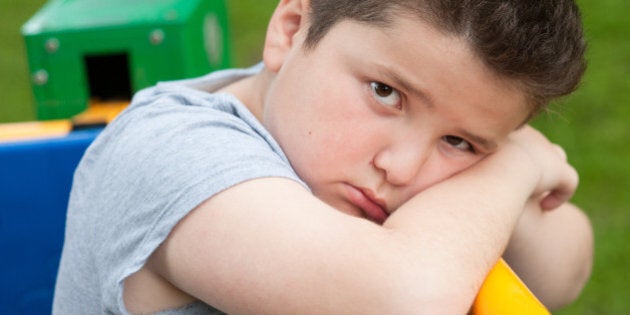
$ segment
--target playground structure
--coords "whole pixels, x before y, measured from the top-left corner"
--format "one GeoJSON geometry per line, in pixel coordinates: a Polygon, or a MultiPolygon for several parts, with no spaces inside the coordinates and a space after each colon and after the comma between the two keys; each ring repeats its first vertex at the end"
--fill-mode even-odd
{"type": "Polygon", "coordinates": [[[57,0],[49,2],[23,26],[22,31],[25,41],[38,119],[42,120],[68,118],[86,110],[90,101],[129,100],[135,91],[161,81],[201,75],[213,69],[225,68],[230,65],[227,18],[225,1],[212,1],[194,0],[190,1],[170,0],[151,1],[145,0],[112,0],[108,1],[88,0],[57,0]]]}
{"type": "MultiPolygon", "coordinates": [[[[107,123],[123,110],[135,92],[160,81],[198,76],[230,65],[230,45],[225,0],[50,0],[21,28],[25,43],[38,122],[0,124],[0,248],[6,254],[0,265],[0,314],[31,314],[50,313],[55,280],[63,241],[65,213],[74,170],[85,150],[107,123]]],[[[550,314],[502,259],[490,272],[471,309],[471,314],[550,314]]]]}

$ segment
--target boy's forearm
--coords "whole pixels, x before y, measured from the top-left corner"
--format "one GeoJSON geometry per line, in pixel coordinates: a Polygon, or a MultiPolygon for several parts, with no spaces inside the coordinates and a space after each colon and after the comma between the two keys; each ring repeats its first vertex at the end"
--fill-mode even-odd
{"type": "Polygon", "coordinates": [[[572,204],[567,203],[554,211],[543,211],[535,204],[528,205],[517,225],[504,256],[510,265],[544,304],[551,309],[556,309],[566,305],[574,300],[578,296],[589,277],[592,265],[593,247],[593,237],[592,230],[589,220],[583,212],[572,204]]]}
{"type": "MultiPolygon", "coordinates": [[[[214,197],[184,219],[151,258],[153,271],[190,294],[229,312],[281,314],[285,313],[404,314],[424,313],[431,314],[465,314],[485,274],[502,250],[495,250],[490,254],[468,247],[488,242],[487,233],[504,234],[492,242],[507,242],[509,231],[496,232],[485,229],[471,235],[466,231],[485,219],[456,218],[448,230],[437,224],[458,216],[448,205],[430,201],[435,198],[444,199],[451,189],[446,189],[428,193],[427,199],[417,201],[419,216],[412,218],[402,214],[413,210],[404,211],[385,228],[323,208],[319,202],[312,203],[311,196],[295,183],[265,179],[239,185],[214,197]],[[437,207],[433,209],[443,220],[424,220],[433,216],[430,211],[424,211],[424,204],[437,207]],[[281,196],[295,208],[276,208],[281,196]],[[235,207],[227,206],[226,199],[231,205],[237,196],[240,203],[235,207]],[[286,186],[281,193],[272,189],[281,184],[286,186]],[[453,242],[467,237],[470,243],[453,242]],[[397,222],[408,219],[426,222],[397,222]],[[417,234],[410,233],[410,228],[421,232],[417,234]],[[255,211],[262,206],[266,211],[255,211]],[[268,182],[274,187],[267,190],[268,182]],[[243,199],[242,194],[252,194],[243,199]]],[[[466,201],[470,196],[462,196],[459,200],[466,201]]],[[[511,219],[515,225],[518,214],[511,219]]]]}
{"type": "Polygon", "coordinates": [[[317,313],[331,313],[462,314],[467,312],[487,272],[502,254],[527,202],[533,192],[552,190],[563,182],[561,174],[545,177],[543,169],[560,170],[562,165],[549,162],[544,153],[553,157],[554,152],[538,152],[542,157],[535,159],[520,146],[513,144],[463,172],[422,192],[397,209],[382,226],[345,215],[330,208],[295,182],[283,179],[265,178],[241,183],[214,196],[184,218],[151,258],[153,271],[184,291],[231,313],[304,313],[305,309],[317,313]]]}
{"type": "Polygon", "coordinates": [[[486,163],[435,186],[412,199],[389,218],[382,227],[329,210],[295,183],[284,180],[264,179],[238,185],[214,197],[187,216],[152,257],[155,272],[183,290],[212,304],[234,312],[256,310],[262,313],[288,313],[292,310],[310,310],[314,313],[332,313],[343,310],[347,313],[407,313],[461,314],[467,312],[485,275],[501,254],[520,215],[533,179],[525,172],[516,178],[505,168],[514,169],[512,158],[486,163]],[[218,291],[213,289],[218,284],[227,289],[218,291]],[[504,197],[488,199],[489,195],[504,197]],[[229,293],[239,292],[238,297],[229,293]],[[249,265],[243,261],[255,261],[249,265]]]}

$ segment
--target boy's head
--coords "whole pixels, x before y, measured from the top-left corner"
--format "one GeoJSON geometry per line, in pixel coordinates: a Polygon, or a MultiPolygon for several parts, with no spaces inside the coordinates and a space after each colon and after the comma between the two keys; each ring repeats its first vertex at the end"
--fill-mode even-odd
{"type": "Polygon", "coordinates": [[[509,135],[551,98],[568,93],[574,89],[584,68],[582,39],[577,11],[572,3],[561,0],[558,8],[548,2],[535,4],[544,8],[529,8],[520,1],[510,0],[494,4],[427,0],[364,1],[338,0],[281,0],[269,23],[263,54],[265,71],[233,88],[233,93],[242,99],[279,143],[294,169],[318,197],[344,212],[382,222],[385,217],[417,193],[474,165],[509,141],[509,135]]]}
{"type": "Polygon", "coordinates": [[[489,0],[311,0],[310,21],[311,23],[305,43],[306,48],[313,48],[335,24],[345,19],[385,26],[401,15],[422,18],[444,33],[464,38],[478,57],[491,69],[499,75],[514,80],[526,94],[532,107],[532,115],[544,107],[550,100],[571,93],[577,86],[586,66],[584,58],[585,45],[579,11],[573,0],[547,0],[534,2],[518,0],[497,1],[489,0]]]}

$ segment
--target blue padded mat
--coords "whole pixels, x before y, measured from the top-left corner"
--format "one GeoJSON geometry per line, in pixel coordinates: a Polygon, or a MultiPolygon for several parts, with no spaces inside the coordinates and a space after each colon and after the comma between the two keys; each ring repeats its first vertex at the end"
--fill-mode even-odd
{"type": "Polygon", "coordinates": [[[0,143],[0,258],[0,314],[50,314],[55,280],[64,237],[64,226],[67,204],[74,171],[85,150],[102,129],[94,129],[71,132],[68,136],[50,139],[0,143]]]}

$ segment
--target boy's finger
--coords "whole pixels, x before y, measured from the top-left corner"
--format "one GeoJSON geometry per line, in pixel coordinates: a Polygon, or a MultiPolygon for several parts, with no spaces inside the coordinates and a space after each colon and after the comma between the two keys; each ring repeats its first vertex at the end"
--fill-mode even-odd
{"type": "Polygon", "coordinates": [[[554,191],[550,193],[541,200],[540,207],[544,210],[549,211],[557,208],[564,203],[570,198],[571,194],[563,193],[558,193],[554,191]]]}
{"type": "Polygon", "coordinates": [[[566,176],[564,180],[557,188],[553,190],[542,199],[540,205],[543,210],[552,210],[558,207],[569,200],[573,195],[578,185],[579,179],[578,174],[576,170],[569,166],[566,172],[566,176]]]}

